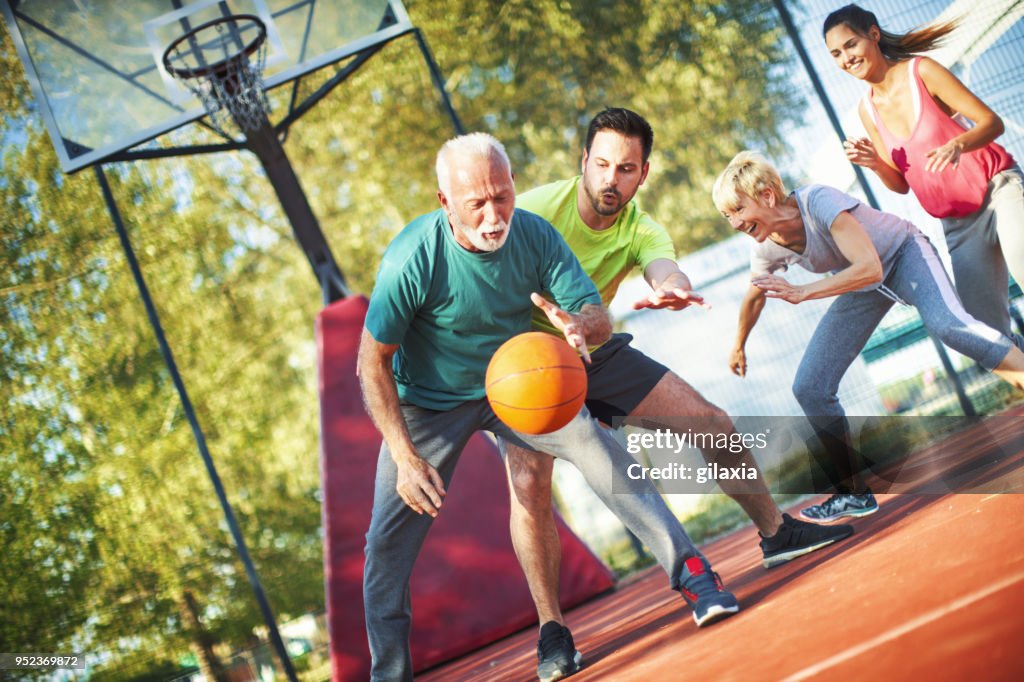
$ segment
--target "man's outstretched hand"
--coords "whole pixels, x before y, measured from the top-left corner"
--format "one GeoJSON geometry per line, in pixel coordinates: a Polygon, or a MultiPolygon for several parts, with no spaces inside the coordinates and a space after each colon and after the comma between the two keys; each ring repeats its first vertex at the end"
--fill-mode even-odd
{"type": "Polygon", "coordinates": [[[647,296],[631,304],[634,310],[647,309],[658,309],[681,310],[694,305],[698,306],[707,310],[711,307],[699,293],[678,287],[664,286],[654,290],[647,296]]]}

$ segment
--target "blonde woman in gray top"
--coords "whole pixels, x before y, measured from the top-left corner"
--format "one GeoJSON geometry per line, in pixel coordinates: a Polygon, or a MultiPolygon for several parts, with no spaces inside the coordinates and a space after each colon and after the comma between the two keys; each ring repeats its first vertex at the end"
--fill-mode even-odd
{"type": "Polygon", "coordinates": [[[760,155],[745,150],[736,156],[715,182],[712,199],[734,229],[750,236],[756,242],[751,251],[752,283],[741,305],[737,336],[730,360],[731,371],[742,377],[749,371],[744,347],[769,297],[796,304],[806,300],[837,297],[818,325],[803,356],[793,384],[793,393],[813,426],[836,470],[832,481],[837,493],[824,503],[803,509],[802,517],[822,523],[876,512],[877,502],[857,472],[860,468],[850,447],[847,420],[837,395],[840,381],[888,310],[896,303],[915,306],[929,331],[950,347],[971,358],[1019,388],[1024,388],[1024,354],[1005,336],[966,313],[931,243],[915,226],[897,216],[876,210],[834,188],[812,184],[787,193],[777,170],[760,155]],[[795,286],[779,275],[793,265],[827,276],[808,284],[795,286]]]}

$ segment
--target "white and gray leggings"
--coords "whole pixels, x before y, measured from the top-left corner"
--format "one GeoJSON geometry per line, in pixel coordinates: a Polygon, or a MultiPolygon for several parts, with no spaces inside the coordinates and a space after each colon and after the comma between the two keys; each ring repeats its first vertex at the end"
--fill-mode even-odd
{"type": "Polygon", "coordinates": [[[884,316],[897,300],[916,307],[927,329],[947,346],[975,360],[988,371],[1002,363],[1012,344],[1009,338],[968,314],[959,299],[933,245],[921,232],[910,234],[898,252],[894,264],[880,289],[862,292],[851,292],[839,296],[821,319],[808,345],[796,374],[793,386],[794,395],[808,417],[842,419],[845,414],[837,395],[840,381],[884,316]]]}
{"type": "Polygon", "coordinates": [[[1012,275],[1020,286],[1024,288],[1024,175],[1019,167],[1013,167],[996,175],[991,181],[984,205],[973,214],[960,218],[946,218],[941,221],[950,258],[957,291],[964,306],[971,315],[1011,338],[1013,342],[1024,350],[1024,338],[1012,331],[1008,295],[1008,274],[1012,275]]]}

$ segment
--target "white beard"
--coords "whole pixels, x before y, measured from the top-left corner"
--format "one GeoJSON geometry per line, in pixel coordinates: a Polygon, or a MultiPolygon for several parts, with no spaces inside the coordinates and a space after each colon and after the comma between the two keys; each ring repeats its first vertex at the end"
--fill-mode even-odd
{"type": "Polygon", "coordinates": [[[509,225],[501,221],[496,225],[483,225],[475,230],[463,224],[453,211],[450,217],[450,221],[455,229],[460,231],[473,246],[483,252],[494,252],[501,248],[507,240],[509,233],[509,225]],[[500,231],[502,235],[496,239],[484,237],[484,233],[500,231]]]}

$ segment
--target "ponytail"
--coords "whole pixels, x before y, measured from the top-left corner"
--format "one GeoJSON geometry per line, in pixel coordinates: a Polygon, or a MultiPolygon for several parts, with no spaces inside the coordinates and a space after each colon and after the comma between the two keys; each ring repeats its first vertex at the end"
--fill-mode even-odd
{"type": "Polygon", "coordinates": [[[872,27],[878,27],[880,34],[879,47],[884,57],[891,61],[903,61],[921,53],[930,51],[942,45],[946,37],[955,30],[960,22],[959,18],[944,23],[928,25],[922,28],[902,34],[891,33],[881,29],[875,14],[862,8],[855,4],[849,4],[834,11],[825,18],[822,31],[823,36],[840,23],[859,35],[866,37],[872,27]]]}

